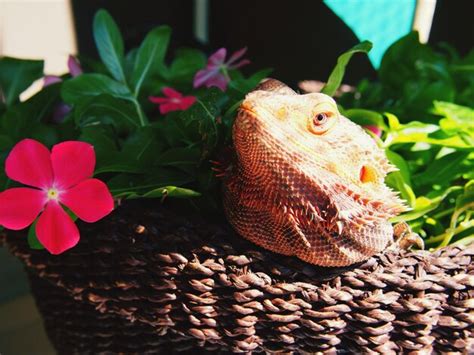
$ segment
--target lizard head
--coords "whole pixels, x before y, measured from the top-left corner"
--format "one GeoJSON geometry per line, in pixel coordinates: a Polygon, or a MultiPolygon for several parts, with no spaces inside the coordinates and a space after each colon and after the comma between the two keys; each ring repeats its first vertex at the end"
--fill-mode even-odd
{"type": "MultiPolygon", "coordinates": [[[[383,151],[369,135],[359,126],[340,114],[336,102],[330,97],[321,93],[299,94],[280,82],[270,79],[248,94],[242,104],[233,127],[233,139],[237,156],[241,185],[253,186],[247,191],[254,191],[262,209],[269,209],[269,216],[278,220],[294,232],[287,243],[297,243],[291,238],[302,239],[298,252],[292,253],[303,259],[322,266],[337,266],[346,265],[366,259],[384,248],[392,237],[392,228],[388,219],[406,209],[395,193],[384,184],[386,174],[395,169],[387,160],[383,151]]],[[[260,240],[259,244],[275,251],[291,254],[287,248],[275,248],[269,244],[264,245],[260,240]]],[[[247,202],[240,200],[240,208],[245,208],[243,204],[251,202],[254,197],[246,195],[247,202]]],[[[237,226],[241,234],[251,233],[243,230],[237,226]]]]}

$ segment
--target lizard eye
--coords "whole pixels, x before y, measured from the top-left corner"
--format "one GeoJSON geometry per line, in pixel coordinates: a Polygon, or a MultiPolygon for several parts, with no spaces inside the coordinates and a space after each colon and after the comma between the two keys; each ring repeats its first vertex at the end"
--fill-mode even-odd
{"type": "Polygon", "coordinates": [[[334,124],[336,120],[337,116],[334,112],[328,111],[321,111],[315,113],[312,119],[309,123],[309,130],[313,133],[319,135],[326,133],[334,124]]]}
{"type": "Polygon", "coordinates": [[[314,117],[313,121],[314,125],[318,126],[322,125],[326,123],[328,119],[328,115],[325,113],[319,113],[314,117]]]}

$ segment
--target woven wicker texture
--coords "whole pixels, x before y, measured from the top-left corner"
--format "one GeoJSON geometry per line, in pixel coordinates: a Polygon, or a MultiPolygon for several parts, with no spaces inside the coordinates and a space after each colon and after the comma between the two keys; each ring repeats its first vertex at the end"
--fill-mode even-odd
{"type": "Polygon", "coordinates": [[[393,248],[355,268],[335,269],[317,268],[292,258],[270,253],[234,235],[227,225],[210,224],[193,217],[186,217],[168,208],[150,208],[137,203],[127,203],[103,221],[92,225],[80,224],[82,239],[77,247],[60,256],[52,256],[43,251],[29,250],[23,233],[10,233],[6,240],[8,248],[24,262],[31,275],[32,287],[49,335],[60,354],[109,352],[140,353],[157,353],[161,348],[169,352],[183,350],[230,352],[266,351],[344,353],[401,353],[426,354],[433,352],[467,353],[473,351],[474,333],[474,247],[452,247],[433,253],[423,251],[409,252],[393,248]]]}

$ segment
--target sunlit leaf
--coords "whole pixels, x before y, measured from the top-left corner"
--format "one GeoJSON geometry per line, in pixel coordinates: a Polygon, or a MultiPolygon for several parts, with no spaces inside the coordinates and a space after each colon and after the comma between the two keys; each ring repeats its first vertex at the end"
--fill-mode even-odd
{"type": "Polygon", "coordinates": [[[344,53],[338,57],[337,63],[330,75],[325,86],[321,91],[321,92],[330,96],[334,96],[335,93],[341,84],[344,76],[346,67],[348,63],[352,57],[355,53],[368,53],[372,47],[372,43],[368,41],[363,41],[344,53]]]}

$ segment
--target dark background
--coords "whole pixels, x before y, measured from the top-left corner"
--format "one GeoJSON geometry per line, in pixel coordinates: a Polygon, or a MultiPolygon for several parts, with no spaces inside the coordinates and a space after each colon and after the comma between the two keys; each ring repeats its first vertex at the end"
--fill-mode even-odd
{"type": "MultiPolygon", "coordinates": [[[[251,71],[268,67],[274,68],[273,76],[293,85],[299,80],[308,79],[326,80],[339,54],[359,42],[350,29],[327,7],[321,1],[301,0],[236,0],[232,1],[209,0],[209,44],[203,46],[194,39],[193,26],[193,11],[194,1],[188,0],[72,0],[80,54],[97,56],[92,37],[92,20],[95,13],[99,8],[106,8],[117,21],[125,39],[126,49],[137,47],[148,31],[157,25],[168,24],[173,30],[170,52],[179,47],[188,46],[201,48],[208,54],[221,47],[226,47],[231,51],[248,46],[248,57],[253,63],[244,69],[251,71]]],[[[474,47],[474,24],[472,17],[474,10],[474,2],[469,0],[438,0],[430,36],[430,43],[447,42],[455,47],[464,56],[474,47]]],[[[366,56],[355,56],[351,61],[351,69],[346,73],[345,82],[354,84],[364,77],[375,78],[375,71],[366,56]]]]}

